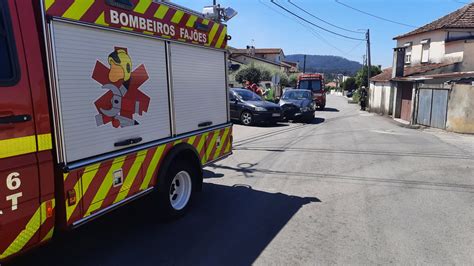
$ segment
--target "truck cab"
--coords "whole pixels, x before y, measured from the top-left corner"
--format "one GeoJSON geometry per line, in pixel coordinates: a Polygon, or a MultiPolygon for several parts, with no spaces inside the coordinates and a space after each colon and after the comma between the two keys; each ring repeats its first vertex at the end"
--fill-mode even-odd
{"type": "Polygon", "coordinates": [[[322,74],[303,74],[298,77],[297,89],[308,90],[312,91],[313,95],[313,99],[316,105],[320,110],[324,110],[326,103],[326,92],[324,84],[324,78],[322,74]]]}

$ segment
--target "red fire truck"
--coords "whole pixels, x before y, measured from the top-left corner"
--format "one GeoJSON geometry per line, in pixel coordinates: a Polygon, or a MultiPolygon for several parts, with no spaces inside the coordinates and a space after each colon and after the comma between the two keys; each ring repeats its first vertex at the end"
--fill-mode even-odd
{"type": "Polygon", "coordinates": [[[300,89],[308,90],[312,91],[313,95],[313,99],[315,103],[319,108],[319,109],[324,110],[326,103],[326,93],[324,83],[324,78],[323,74],[301,74],[298,78],[298,83],[297,88],[300,89]]]}
{"type": "Polygon", "coordinates": [[[229,118],[226,65],[227,28],[224,24],[208,19],[199,13],[166,2],[147,0],[0,0],[0,261],[49,241],[59,231],[73,229],[126,203],[152,192],[158,193],[158,205],[164,216],[179,217],[186,211],[194,192],[199,191],[203,182],[202,167],[231,154],[232,146],[232,129],[229,118]]]}

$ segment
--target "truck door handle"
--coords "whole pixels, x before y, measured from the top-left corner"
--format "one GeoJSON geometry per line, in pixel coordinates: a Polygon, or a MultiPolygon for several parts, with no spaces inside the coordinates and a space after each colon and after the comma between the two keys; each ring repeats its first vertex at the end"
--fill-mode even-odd
{"type": "Polygon", "coordinates": [[[27,122],[32,120],[32,119],[31,115],[10,115],[12,116],[8,116],[0,117],[0,125],[3,125],[17,123],[22,123],[27,122]]]}
{"type": "Polygon", "coordinates": [[[118,142],[113,145],[116,147],[120,147],[127,146],[139,143],[143,140],[140,136],[139,138],[128,139],[128,140],[118,142]]]}
{"type": "Polygon", "coordinates": [[[211,121],[208,121],[198,124],[198,127],[205,127],[212,126],[213,122],[211,121]]]}

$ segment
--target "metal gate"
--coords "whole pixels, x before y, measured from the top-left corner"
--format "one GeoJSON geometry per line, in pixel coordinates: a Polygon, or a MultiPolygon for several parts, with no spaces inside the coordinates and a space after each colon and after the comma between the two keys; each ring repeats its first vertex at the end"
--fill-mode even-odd
{"type": "Polygon", "coordinates": [[[417,117],[417,123],[423,125],[432,127],[437,128],[446,129],[446,124],[447,108],[449,91],[440,89],[420,89],[419,94],[418,106],[417,117]]]}

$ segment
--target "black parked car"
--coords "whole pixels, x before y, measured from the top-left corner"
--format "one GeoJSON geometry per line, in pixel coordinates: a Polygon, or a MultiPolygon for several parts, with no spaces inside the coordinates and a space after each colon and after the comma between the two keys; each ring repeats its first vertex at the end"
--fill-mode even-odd
{"type": "Polygon", "coordinates": [[[231,89],[229,93],[230,107],[230,113],[231,119],[235,120],[239,120],[242,124],[246,125],[250,125],[255,123],[264,122],[268,122],[274,124],[282,120],[282,113],[281,109],[279,105],[271,102],[265,101],[258,95],[246,89],[231,89]]]}
{"type": "Polygon", "coordinates": [[[282,107],[283,115],[285,120],[300,120],[310,122],[314,119],[314,114],[316,107],[312,97],[312,92],[308,90],[291,89],[293,90],[285,90],[279,102],[280,106],[282,107]]]}

